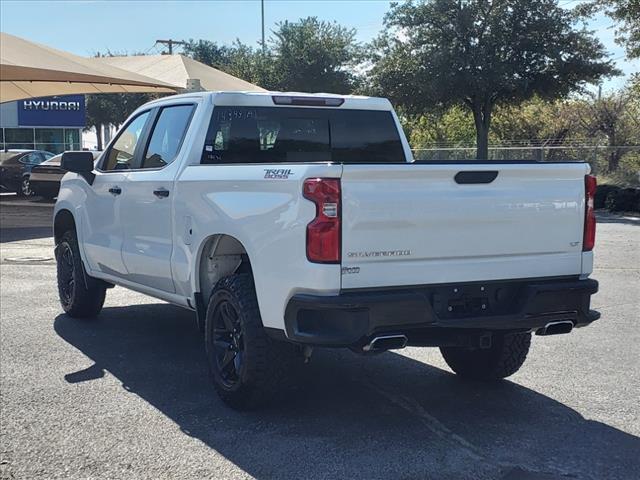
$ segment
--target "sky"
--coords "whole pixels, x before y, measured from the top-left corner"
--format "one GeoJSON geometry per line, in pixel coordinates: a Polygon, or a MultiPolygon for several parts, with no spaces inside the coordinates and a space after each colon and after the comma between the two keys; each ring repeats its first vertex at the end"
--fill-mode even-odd
{"type": "MultiPolygon", "coordinates": [[[[164,47],[154,44],[156,39],[172,39],[176,40],[203,39],[214,41],[220,44],[229,44],[238,39],[245,43],[258,46],[261,35],[261,6],[259,0],[154,1],[94,0],[59,1],[17,0],[0,0],[0,30],[36,42],[84,56],[109,51],[120,54],[139,52],[161,53],[164,47]]],[[[357,30],[357,41],[368,42],[382,29],[384,15],[389,9],[390,1],[376,0],[265,0],[265,30],[267,38],[277,23],[284,20],[295,21],[301,17],[316,16],[323,20],[334,21],[357,30]]],[[[623,86],[626,77],[631,73],[640,71],[640,60],[632,62],[625,58],[623,48],[615,44],[611,19],[600,15],[590,25],[625,75],[606,82],[603,89],[609,90],[623,86]]],[[[578,0],[560,0],[560,6],[572,7],[578,0]]]]}

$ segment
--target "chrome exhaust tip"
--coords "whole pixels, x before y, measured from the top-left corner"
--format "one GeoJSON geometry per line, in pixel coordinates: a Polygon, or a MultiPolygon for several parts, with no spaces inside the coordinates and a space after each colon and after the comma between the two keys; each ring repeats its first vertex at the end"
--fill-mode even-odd
{"type": "Polygon", "coordinates": [[[536,335],[544,336],[562,334],[570,333],[573,329],[574,325],[572,321],[559,321],[555,322],[551,322],[547,324],[543,328],[536,330],[536,335]]]}
{"type": "Polygon", "coordinates": [[[361,349],[366,352],[379,351],[384,351],[394,349],[401,349],[406,347],[408,340],[407,335],[386,335],[375,337],[367,344],[361,349]]]}

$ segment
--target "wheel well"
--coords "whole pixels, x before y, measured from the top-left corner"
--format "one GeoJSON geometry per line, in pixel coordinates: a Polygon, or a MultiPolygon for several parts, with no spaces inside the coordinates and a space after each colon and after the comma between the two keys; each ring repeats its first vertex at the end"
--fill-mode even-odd
{"type": "Polygon", "coordinates": [[[73,216],[69,210],[62,210],[57,213],[54,222],[54,234],[55,244],[59,243],[64,233],[70,230],[75,230],[75,222],[73,216]]]}
{"type": "Polygon", "coordinates": [[[249,258],[245,248],[240,241],[230,235],[218,234],[210,237],[206,240],[200,258],[198,276],[199,286],[199,290],[203,296],[204,301],[207,302],[212,291],[217,282],[222,278],[237,272],[242,272],[251,273],[251,267],[249,258]]]}

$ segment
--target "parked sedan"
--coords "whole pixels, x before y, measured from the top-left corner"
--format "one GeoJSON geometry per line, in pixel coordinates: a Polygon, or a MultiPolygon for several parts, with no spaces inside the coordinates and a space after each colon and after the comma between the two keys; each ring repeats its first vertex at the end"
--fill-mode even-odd
{"type": "MultiPolygon", "coordinates": [[[[30,178],[30,186],[35,195],[51,199],[55,198],[58,194],[60,186],[60,182],[66,171],[61,168],[62,153],[53,157],[39,165],[32,168],[30,178]]],[[[98,151],[91,152],[96,160],[102,152],[98,151]]]]}
{"type": "Polygon", "coordinates": [[[4,189],[16,192],[20,196],[29,196],[33,194],[30,187],[30,174],[33,167],[53,157],[55,155],[47,151],[33,150],[8,150],[0,152],[0,184],[4,189]]]}

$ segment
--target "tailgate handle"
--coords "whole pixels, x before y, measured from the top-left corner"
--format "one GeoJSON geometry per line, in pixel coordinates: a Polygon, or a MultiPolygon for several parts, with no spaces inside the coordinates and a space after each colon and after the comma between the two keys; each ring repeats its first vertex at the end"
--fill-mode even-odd
{"type": "Polygon", "coordinates": [[[456,174],[454,178],[457,184],[486,184],[490,183],[495,180],[498,175],[499,171],[461,171],[456,174]]]}

